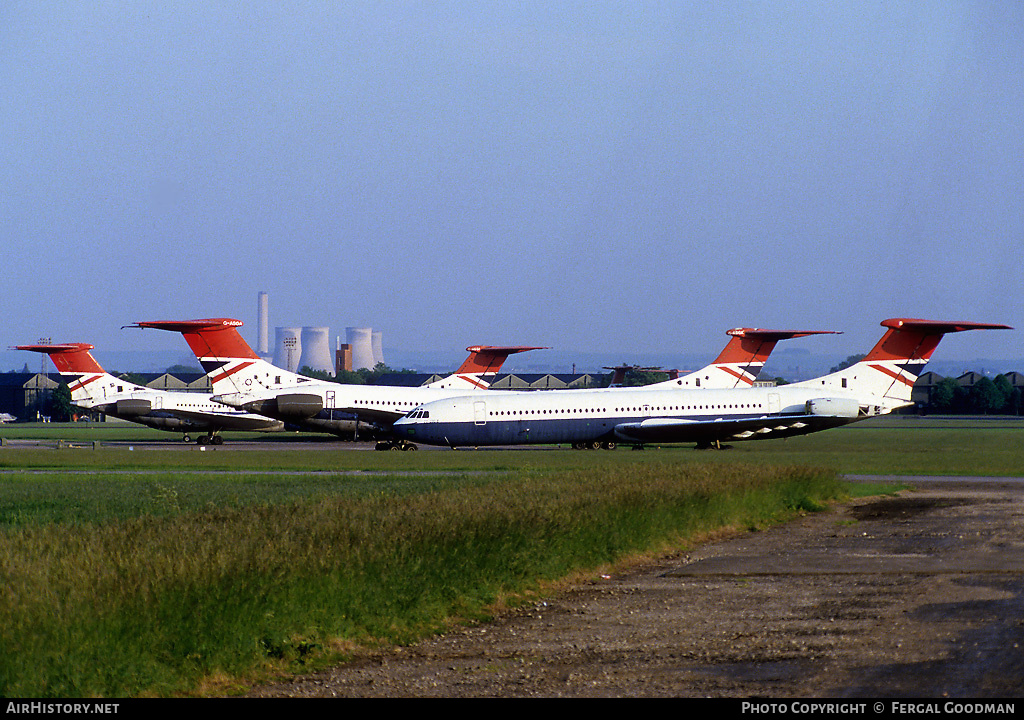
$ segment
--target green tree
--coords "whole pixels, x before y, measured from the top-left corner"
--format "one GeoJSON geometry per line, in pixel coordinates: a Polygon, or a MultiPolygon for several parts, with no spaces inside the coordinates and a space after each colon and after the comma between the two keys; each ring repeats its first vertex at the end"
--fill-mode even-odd
{"type": "Polygon", "coordinates": [[[929,409],[935,412],[942,413],[952,413],[954,410],[954,406],[956,398],[956,393],[958,386],[955,379],[951,378],[943,378],[936,386],[933,392],[929,409]]]}
{"type": "Polygon", "coordinates": [[[1013,388],[1008,378],[1004,374],[999,374],[993,380],[993,384],[996,396],[996,403],[995,412],[1004,413],[1013,413],[1013,409],[1010,407],[1013,388]]]}
{"type": "Polygon", "coordinates": [[[623,387],[629,387],[644,386],[660,382],[669,380],[669,373],[636,369],[633,369],[626,372],[622,383],[623,387]]]}
{"type": "Polygon", "coordinates": [[[986,377],[982,377],[971,388],[968,394],[970,407],[975,413],[987,414],[998,411],[1001,406],[1001,397],[995,385],[992,380],[986,377]]]}
{"type": "Polygon", "coordinates": [[[50,415],[52,420],[56,422],[69,422],[74,412],[74,406],[72,403],[72,394],[67,384],[62,383],[51,393],[51,406],[50,415]]]}
{"type": "Polygon", "coordinates": [[[316,379],[326,381],[336,381],[336,377],[329,372],[321,370],[316,370],[308,366],[303,366],[298,370],[299,374],[316,379]]]}
{"type": "Polygon", "coordinates": [[[343,384],[351,384],[370,385],[377,384],[381,377],[387,374],[397,373],[406,374],[415,374],[416,371],[408,369],[396,370],[391,368],[383,363],[378,363],[373,369],[363,368],[353,371],[342,370],[332,379],[336,382],[343,384]]]}
{"type": "Polygon", "coordinates": [[[1022,392],[1020,388],[1014,387],[1011,391],[1007,406],[1006,412],[1015,415],[1020,415],[1022,410],[1022,392]]]}

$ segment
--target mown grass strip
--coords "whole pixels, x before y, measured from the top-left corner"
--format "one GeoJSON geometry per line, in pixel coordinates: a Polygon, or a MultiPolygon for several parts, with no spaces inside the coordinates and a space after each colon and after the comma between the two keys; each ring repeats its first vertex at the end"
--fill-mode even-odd
{"type": "Polygon", "coordinates": [[[342,660],[348,647],[412,641],[460,619],[481,619],[507,598],[528,598],[545,584],[581,570],[596,571],[627,556],[678,547],[703,533],[723,527],[755,528],[818,507],[841,491],[834,471],[725,465],[687,466],[652,461],[578,470],[536,471],[479,483],[420,491],[320,496],[159,516],[145,515],[115,522],[30,524],[0,532],[0,696],[123,696],[192,694],[212,677],[246,680],[342,660]]]}
{"type": "MultiPolygon", "coordinates": [[[[1024,475],[1024,445],[1020,441],[1024,418],[968,418],[893,416],[874,419],[829,431],[785,439],[736,442],[728,452],[695,451],[692,446],[650,446],[644,453],[634,453],[624,446],[615,452],[576,452],[567,449],[426,451],[415,453],[380,453],[352,452],[351,445],[321,435],[292,449],[286,443],[270,442],[275,449],[250,450],[232,449],[233,435],[227,445],[202,451],[192,445],[171,451],[162,443],[157,450],[142,442],[131,451],[119,446],[99,449],[31,449],[6,447],[0,450],[0,473],[21,469],[104,469],[108,468],[148,470],[318,471],[327,468],[339,471],[397,471],[413,468],[428,470],[478,470],[567,469],[578,466],[629,465],[646,463],[651,455],[683,464],[748,462],[754,464],[805,464],[833,468],[842,473],[899,475],[1024,475]]],[[[143,428],[135,432],[166,440],[166,434],[143,428]]],[[[73,427],[63,432],[82,431],[73,427]]]]}

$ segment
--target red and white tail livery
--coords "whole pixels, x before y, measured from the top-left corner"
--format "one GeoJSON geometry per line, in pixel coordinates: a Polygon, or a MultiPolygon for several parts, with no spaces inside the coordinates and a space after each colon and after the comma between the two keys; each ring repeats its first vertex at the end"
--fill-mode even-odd
{"type": "Polygon", "coordinates": [[[314,379],[281,369],[258,357],[237,331],[242,321],[225,318],[179,321],[148,321],[136,323],[135,327],[167,330],[181,333],[211,379],[215,399],[227,405],[268,416],[308,430],[327,432],[345,437],[388,436],[392,422],[423,402],[441,398],[486,391],[492,379],[508,355],[538,348],[518,346],[470,346],[470,356],[453,376],[424,387],[402,387],[342,384],[314,379]]]}
{"type": "Polygon", "coordinates": [[[631,444],[693,442],[700,446],[717,446],[724,441],[776,438],[810,433],[885,414],[911,404],[911,388],[944,334],[977,329],[1010,329],[1007,325],[898,318],[882,321],[887,332],[863,360],[848,368],[816,379],[776,387],[686,388],[663,383],[661,387],[541,393],[495,393],[481,398],[457,398],[425,404],[394,424],[396,437],[439,445],[472,446],[559,443],[590,446],[627,442],[631,444]]]}
{"type": "Polygon", "coordinates": [[[494,378],[509,355],[537,349],[548,349],[543,347],[511,346],[470,346],[465,349],[471,353],[456,372],[449,376],[424,386],[429,388],[445,389],[484,390],[489,388],[494,378]]]}
{"type": "Polygon", "coordinates": [[[754,328],[735,328],[727,331],[730,341],[714,361],[703,369],[677,378],[646,386],[650,388],[740,388],[752,386],[779,340],[822,334],[836,334],[835,331],[807,331],[773,330],[754,328]]]}
{"type": "Polygon", "coordinates": [[[882,337],[862,360],[847,368],[816,379],[795,383],[791,387],[818,390],[822,388],[842,394],[855,393],[859,396],[875,398],[880,411],[886,413],[911,404],[912,389],[942,338],[945,334],[980,329],[1011,329],[1007,325],[963,322],[947,322],[908,318],[894,318],[883,321],[881,325],[887,329],[882,337]]]}
{"type": "Polygon", "coordinates": [[[282,422],[225,406],[210,399],[210,394],[200,393],[156,390],[125,381],[106,372],[89,352],[94,346],[83,343],[17,346],[15,349],[47,354],[61,375],[67,379],[73,403],[79,407],[162,430],[181,432],[187,441],[191,432],[202,433],[197,441],[201,443],[220,444],[222,430],[279,431],[284,427],[282,422]]]}

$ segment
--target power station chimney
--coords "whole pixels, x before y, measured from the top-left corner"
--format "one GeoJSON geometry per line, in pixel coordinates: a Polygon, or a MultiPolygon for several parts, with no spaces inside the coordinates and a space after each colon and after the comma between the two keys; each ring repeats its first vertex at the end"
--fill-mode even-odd
{"type": "Polygon", "coordinates": [[[268,293],[261,291],[258,297],[258,328],[257,353],[260,357],[265,358],[269,356],[269,326],[268,293]]]}

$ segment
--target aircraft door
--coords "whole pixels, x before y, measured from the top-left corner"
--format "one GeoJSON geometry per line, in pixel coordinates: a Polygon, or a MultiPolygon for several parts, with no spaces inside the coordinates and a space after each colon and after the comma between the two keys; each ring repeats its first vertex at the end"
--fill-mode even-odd
{"type": "Polygon", "coordinates": [[[780,397],[778,393],[768,393],[768,410],[769,414],[775,414],[779,413],[781,408],[780,401],[780,397]]]}
{"type": "Polygon", "coordinates": [[[486,424],[487,413],[485,401],[475,401],[473,405],[474,417],[474,421],[475,425],[482,425],[486,424]]]}

